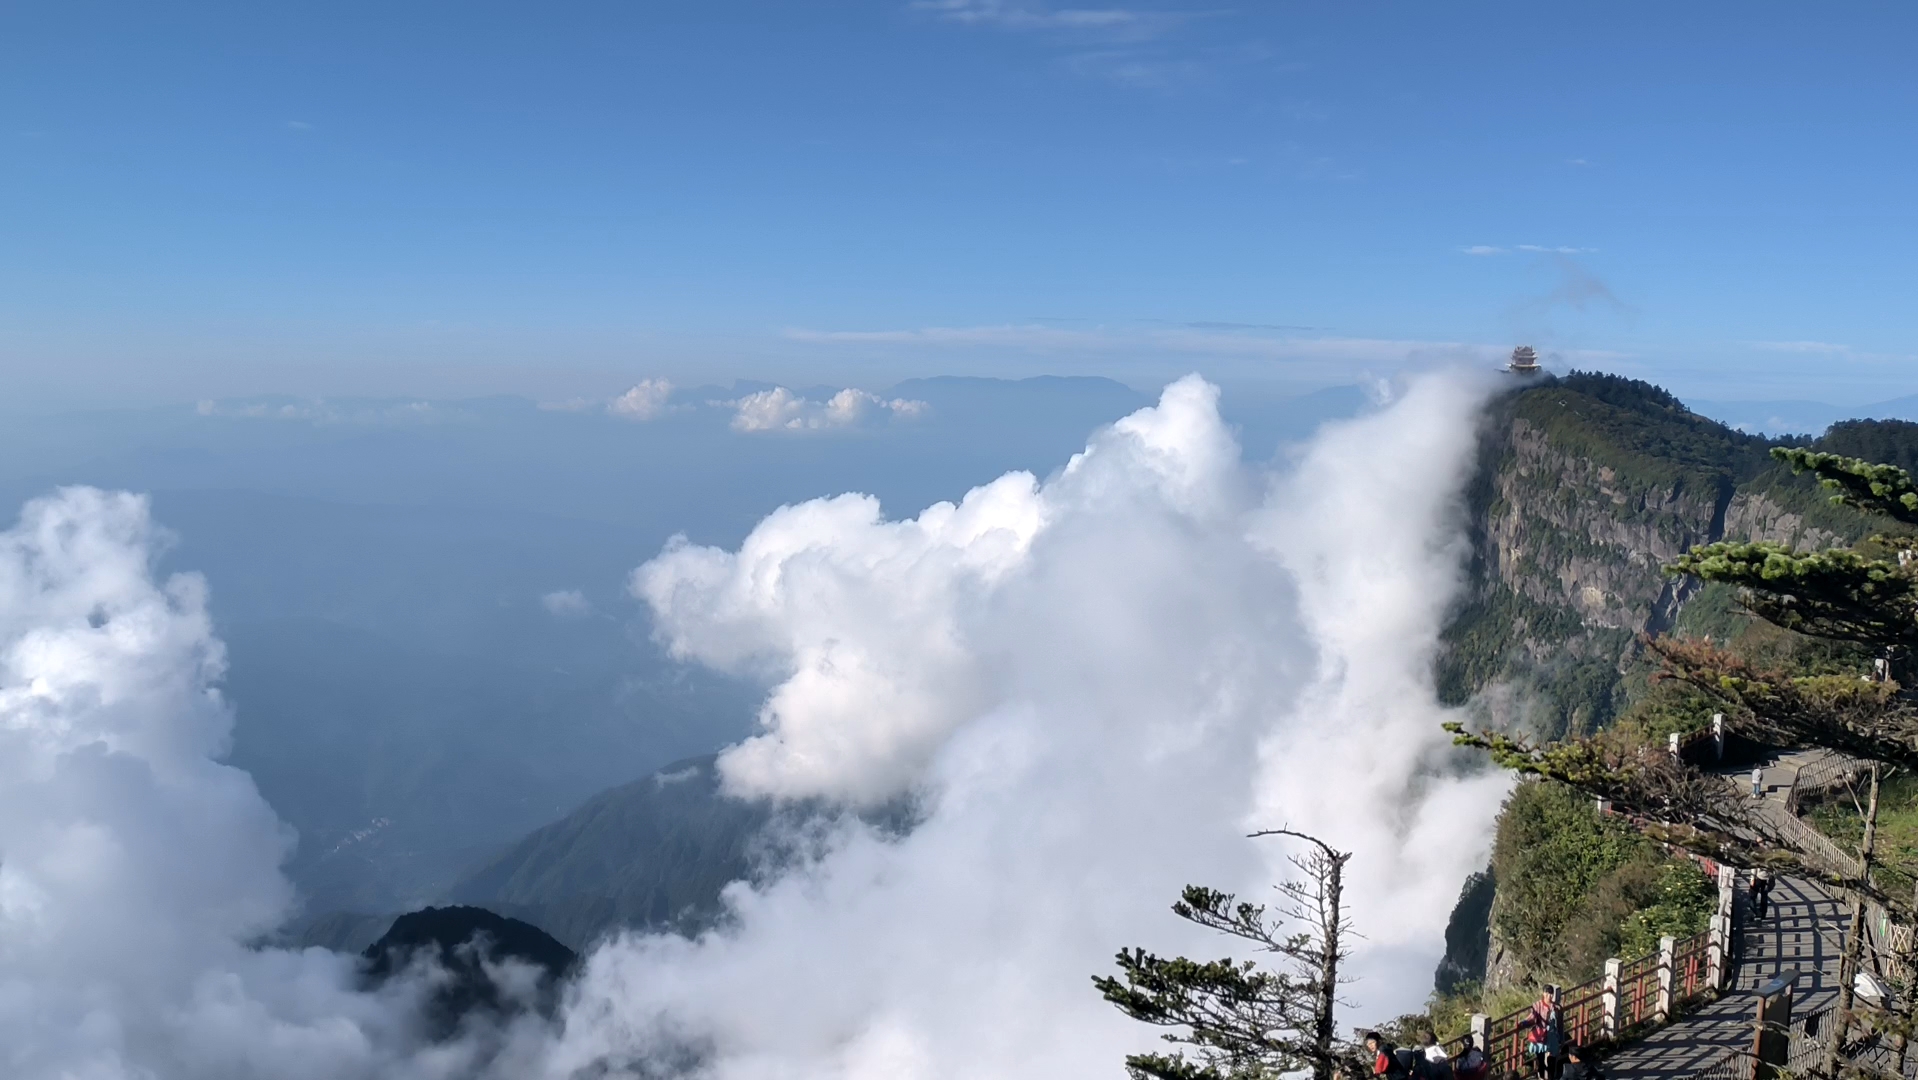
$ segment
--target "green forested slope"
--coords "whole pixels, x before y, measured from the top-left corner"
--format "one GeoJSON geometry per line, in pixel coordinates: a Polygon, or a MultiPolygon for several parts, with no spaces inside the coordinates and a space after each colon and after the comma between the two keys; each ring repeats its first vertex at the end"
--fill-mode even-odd
{"type": "MultiPolygon", "coordinates": [[[[1506,395],[1488,410],[1481,432],[1478,469],[1467,493],[1473,552],[1469,586],[1446,630],[1437,674],[1441,697],[1452,705],[1475,699],[1500,723],[1523,723],[1548,736],[1605,727],[1643,687],[1634,677],[1638,634],[1667,632],[1680,623],[1696,586],[1664,574],[1663,567],[1692,546],[1721,539],[1763,539],[1812,548],[1860,540],[1873,526],[1863,515],[1831,504],[1814,483],[1771,460],[1768,450],[1779,442],[1741,433],[1686,410],[1670,393],[1649,384],[1608,375],[1575,373],[1506,395]]],[[[1819,445],[1892,459],[1918,453],[1918,424],[1854,420],[1835,427],[1819,445]]]]}
{"type": "MultiPolygon", "coordinates": [[[[1446,631],[1438,671],[1441,694],[1453,704],[1471,703],[1490,722],[1527,725],[1546,738],[1620,724],[1648,741],[1708,723],[1710,707],[1688,688],[1652,682],[1637,643],[1641,634],[1711,635],[1757,660],[1831,671],[1857,661],[1746,616],[1731,589],[1672,578],[1662,568],[1695,544],[1724,539],[1770,540],[1807,550],[1856,543],[1886,525],[1829,502],[1828,493],[1769,458],[1772,441],[1748,436],[1689,413],[1668,393],[1643,382],[1576,374],[1509,394],[1489,411],[1482,431],[1479,470],[1468,492],[1474,548],[1470,583],[1446,631]]],[[[1484,903],[1485,883],[1467,884],[1439,973],[1441,990],[1482,978],[1496,990],[1549,978],[1582,979],[1606,956],[1642,945],[1646,920],[1682,923],[1699,883],[1652,851],[1606,828],[1589,806],[1547,784],[1522,785],[1500,818],[1491,876],[1494,900],[1484,903]]],[[[1918,423],[1848,420],[1815,442],[1821,449],[1918,466],[1918,423]]]]}

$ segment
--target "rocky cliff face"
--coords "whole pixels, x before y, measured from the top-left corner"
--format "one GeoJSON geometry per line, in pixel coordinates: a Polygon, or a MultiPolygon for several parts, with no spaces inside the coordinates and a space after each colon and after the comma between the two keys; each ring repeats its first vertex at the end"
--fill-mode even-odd
{"type": "MultiPolygon", "coordinates": [[[[1451,704],[1473,703],[1491,723],[1527,727],[1548,738],[1604,726],[1645,683],[1639,635],[1698,630],[1697,583],[1664,575],[1663,567],[1694,545],[1725,539],[1776,542],[1807,551],[1859,541],[1879,524],[1831,503],[1815,485],[1769,459],[1771,443],[1694,415],[1656,386],[1611,377],[1575,375],[1512,392],[1489,408],[1481,434],[1479,469],[1468,492],[1474,545],[1471,585],[1448,629],[1438,674],[1441,694],[1451,704]]],[[[1484,927],[1487,882],[1475,879],[1459,902],[1439,978],[1441,985],[1480,981],[1493,990],[1523,982],[1529,976],[1493,927],[1484,927]]],[[[1822,448],[1908,466],[1918,464],[1918,425],[1858,420],[1837,426],[1817,443],[1822,448]]]]}
{"type": "Polygon", "coordinates": [[[1733,496],[1726,514],[1724,533],[1728,536],[1744,540],[1780,543],[1802,550],[1818,550],[1847,543],[1856,538],[1856,530],[1839,531],[1809,521],[1806,514],[1787,509],[1768,493],[1761,491],[1741,491],[1733,496]]]}
{"type": "Polygon", "coordinates": [[[1548,736],[1600,728],[1623,706],[1641,635],[1671,630],[1696,588],[1695,583],[1667,576],[1662,569],[1689,547],[1722,539],[1766,539],[1810,547],[1854,539],[1858,524],[1835,515],[1808,482],[1779,469],[1767,455],[1771,443],[1694,415],[1661,389],[1616,377],[1575,375],[1512,393],[1489,409],[1482,432],[1479,469],[1469,494],[1474,545],[1471,587],[1449,629],[1439,673],[1441,693],[1451,704],[1476,700],[1495,722],[1526,725],[1548,736]]]}
{"type": "Polygon", "coordinates": [[[1681,483],[1635,483],[1621,476],[1619,470],[1559,445],[1543,427],[1523,417],[1513,417],[1507,433],[1505,459],[1491,481],[1498,497],[1486,513],[1484,551],[1486,577],[1535,603],[1569,609],[1588,627],[1638,632],[1668,621],[1675,612],[1676,588],[1661,568],[1693,545],[1721,538],[1732,493],[1724,481],[1701,489],[1681,483]]]}

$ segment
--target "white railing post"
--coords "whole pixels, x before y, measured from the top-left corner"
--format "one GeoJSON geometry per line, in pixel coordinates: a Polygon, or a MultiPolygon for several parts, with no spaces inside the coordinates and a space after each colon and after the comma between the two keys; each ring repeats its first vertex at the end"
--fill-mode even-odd
{"type": "Polygon", "coordinates": [[[1482,1013],[1473,1013],[1470,1020],[1470,1030],[1474,1044],[1485,1057],[1489,1063],[1492,1059],[1492,1050],[1489,1044],[1489,1019],[1487,1015],[1482,1013]]]}
{"type": "Polygon", "coordinates": [[[1670,936],[1660,938],[1657,975],[1657,991],[1655,1013],[1656,1022],[1663,1024],[1670,1020],[1673,1006],[1674,958],[1676,939],[1670,936]]]}
{"type": "Polygon", "coordinates": [[[1672,757],[1677,758],[1680,756],[1680,737],[1678,733],[1674,732],[1669,734],[1668,739],[1668,750],[1672,757]]]}
{"type": "Polygon", "coordinates": [[[1714,742],[1714,753],[1717,760],[1722,761],[1724,757],[1726,746],[1724,728],[1724,716],[1722,712],[1712,714],[1712,731],[1714,742]]]}
{"type": "Polygon", "coordinates": [[[1736,880],[1736,869],[1721,865],[1718,869],[1718,893],[1716,910],[1710,922],[1707,956],[1707,983],[1715,992],[1725,989],[1729,974],[1729,962],[1732,940],[1732,917],[1736,880]]]}
{"type": "Polygon", "coordinates": [[[1602,1012],[1600,1024],[1601,1037],[1607,1040],[1616,1039],[1619,1029],[1620,985],[1622,962],[1619,958],[1608,958],[1604,964],[1603,987],[1601,998],[1602,1012]]]}

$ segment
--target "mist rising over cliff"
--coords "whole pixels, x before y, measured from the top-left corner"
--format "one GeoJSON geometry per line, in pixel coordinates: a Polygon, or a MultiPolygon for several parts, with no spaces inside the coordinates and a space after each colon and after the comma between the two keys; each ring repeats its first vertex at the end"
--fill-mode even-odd
{"type": "Polygon", "coordinates": [[[1450,896],[1483,856],[1484,828],[1506,782],[1453,769],[1429,675],[1440,626],[1467,554],[1457,492],[1472,464],[1475,417],[1486,388],[1454,376],[1415,379],[1385,411],[1329,427],[1277,472],[1246,465],[1203,380],[1181,379],[1044,480],[1016,472],[909,519],[889,520],[874,500],[850,495],[794,505],[769,516],[733,550],[674,542],[632,578],[675,657],[768,680],[758,733],[721,757],[725,781],[740,794],[918,802],[919,823],[903,837],[845,820],[815,837],[814,857],[775,881],[730,890],[731,923],[698,939],[630,936],[599,948],[554,1025],[525,1016],[510,1030],[426,1049],[409,1020],[422,984],[361,995],[338,957],[248,947],[286,913],[291,895],[277,869],[290,841],[243,773],[215,762],[232,723],[216,692],[222,662],[200,578],[153,576],[156,536],[143,501],[76,489],[35,505],[4,543],[6,763],[14,783],[3,844],[15,989],[0,1024],[33,1076],[92,1070],[102,1075],[371,1077],[570,1076],[578,1069],[696,1060],[714,1077],[1036,1075],[1104,1069],[1150,1040],[1092,994],[1087,979],[1123,944],[1211,953],[1164,910],[1181,884],[1198,880],[1255,896],[1284,871],[1283,850],[1243,839],[1249,828],[1289,823],[1354,850],[1354,916],[1368,937],[1353,998],[1368,1016],[1414,1004],[1424,988],[1402,972],[1430,970],[1450,896]]]}

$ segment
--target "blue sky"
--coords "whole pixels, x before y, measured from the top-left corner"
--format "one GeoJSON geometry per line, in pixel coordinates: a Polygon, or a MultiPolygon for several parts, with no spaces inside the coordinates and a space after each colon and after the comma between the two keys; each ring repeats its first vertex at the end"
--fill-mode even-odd
{"type": "Polygon", "coordinates": [[[1651,378],[1701,398],[1813,398],[1853,405],[1918,392],[1915,9],[1895,4],[1035,4],[1030,2],[704,3],[13,5],[0,18],[0,359],[18,402],[158,401],[257,393],[603,393],[642,377],[873,384],[929,373],[1104,373],[1144,386],[1195,368],[1229,381],[1317,385],[1534,342],[1549,356],[1651,378]]]}

